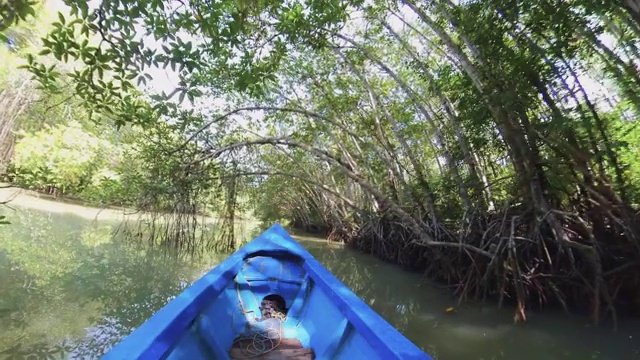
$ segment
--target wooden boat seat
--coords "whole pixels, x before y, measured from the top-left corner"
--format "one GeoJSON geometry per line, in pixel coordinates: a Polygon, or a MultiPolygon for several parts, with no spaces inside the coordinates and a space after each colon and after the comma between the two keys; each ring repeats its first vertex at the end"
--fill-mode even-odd
{"type": "MultiPolygon", "coordinates": [[[[268,360],[311,360],[315,359],[315,355],[312,349],[308,348],[304,348],[299,340],[294,338],[284,338],[280,341],[279,345],[272,350],[259,356],[251,357],[251,359],[268,360]]],[[[243,349],[250,345],[251,340],[241,340],[236,342],[229,352],[230,358],[236,360],[245,359],[249,358],[243,349]]]]}

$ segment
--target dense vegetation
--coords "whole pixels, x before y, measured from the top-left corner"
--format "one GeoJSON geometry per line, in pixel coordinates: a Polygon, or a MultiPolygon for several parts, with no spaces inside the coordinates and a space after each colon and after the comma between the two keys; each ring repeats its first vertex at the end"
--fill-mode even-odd
{"type": "MultiPolygon", "coordinates": [[[[211,197],[221,199],[215,209],[233,219],[238,196],[249,196],[256,213],[265,221],[286,219],[301,227],[326,229],[329,237],[408,268],[423,270],[430,278],[449,284],[462,299],[471,296],[513,300],[517,306],[515,321],[526,320],[525,306],[548,303],[589,311],[596,323],[600,317],[640,312],[640,131],[637,120],[640,109],[640,4],[634,0],[611,2],[581,0],[389,1],[330,0],[264,1],[102,1],[94,10],[83,1],[65,0],[71,11],[57,16],[37,52],[26,51],[24,68],[34,75],[42,95],[68,100],[81,114],[72,122],[25,132],[13,155],[12,171],[21,185],[49,188],[107,202],[115,200],[144,208],[150,198],[157,209],[193,212],[211,197]],[[156,90],[149,86],[157,67],[171,68],[179,80],[176,88],[156,90]]],[[[21,25],[11,23],[32,6],[15,0],[15,7],[1,8],[3,33],[21,25]]],[[[14,128],[3,116],[3,131],[14,128]]]]}

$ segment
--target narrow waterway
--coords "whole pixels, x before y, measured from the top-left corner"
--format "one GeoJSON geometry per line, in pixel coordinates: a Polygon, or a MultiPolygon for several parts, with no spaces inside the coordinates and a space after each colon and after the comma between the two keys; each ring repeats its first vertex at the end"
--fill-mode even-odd
{"type": "MultiPolygon", "coordinates": [[[[119,222],[113,214],[101,219],[95,210],[88,209],[83,216],[80,208],[34,199],[38,206],[3,208],[0,213],[8,216],[12,224],[0,227],[0,359],[29,358],[97,358],[205,272],[226,257],[218,254],[190,254],[151,248],[112,235],[119,222]]],[[[527,325],[511,325],[513,313],[512,309],[497,309],[495,304],[467,303],[449,314],[445,309],[457,303],[447,292],[421,281],[419,275],[405,272],[371,257],[316,239],[300,237],[300,241],[333,273],[411,340],[437,359],[640,359],[640,321],[621,319],[617,333],[606,327],[589,326],[587,319],[558,312],[530,313],[527,325]]]]}

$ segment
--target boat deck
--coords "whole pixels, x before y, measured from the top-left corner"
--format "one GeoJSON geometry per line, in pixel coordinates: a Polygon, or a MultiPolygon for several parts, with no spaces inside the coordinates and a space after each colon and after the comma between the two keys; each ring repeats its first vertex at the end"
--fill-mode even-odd
{"type": "Polygon", "coordinates": [[[300,340],[293,338],[283,338],[277,346],[272,350],[258,356],[251,356],[246,349],[252,346],[252,340],[248,339],[235,342],[229,353],[230,358],[234,360],[249,359],[247,358],[262,360],[313,360],[315,357],[313,350],[309,348],[304,348],[300,340]]]}

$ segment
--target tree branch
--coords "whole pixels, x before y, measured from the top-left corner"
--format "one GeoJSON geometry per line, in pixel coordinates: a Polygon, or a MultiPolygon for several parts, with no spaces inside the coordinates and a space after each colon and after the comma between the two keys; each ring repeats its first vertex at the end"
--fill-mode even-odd
{"type": "Polygon", "coordinates": [[[301,149],[317,156],[326,161],[335,163],[344,174],[356,182],[365,190],[370,193],[381,206],[383,210],[388,209],[391,211],[409,226],[419,238],[418,242],[414,241],[415,243],[426,246],[438,246],[455,247],[468,250],[489,258],[493,256],[488,252],[472,245],[458,242],[444,242],[434,241],[429,233],[421,226],[419,222],[406,212],[397,204],[389,199],[377,189],[367,180],[352,170],[348,164],[329,152],[309,145],[284,138],[276,138],[272,137],[249,141],[240,142],[228,145],[212,152],[211,156],[215,158],[219,156],[223,153],[234,149],[254,145],[282,145],[301,149]]]}
{"type": "Polygon", "coordinates": [[[345,131],[352,136],[356,136],[355,134],[343,126],[332,120],[324,116],[308,110],[269,106],[253,106],[251,107],[247,107],[237,108],[215,118],[204,125],[193,133],[186,141],[176,148],[168,152],[167,155],[171,155],[183,149],[199,134],[214,124],[232,115],[246,111],[257,111],[261,110],[266,111],[276,111],[296,113],[325,121],[340,127],[341,130],[345,131]]]}

